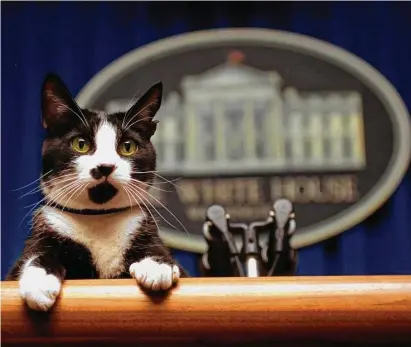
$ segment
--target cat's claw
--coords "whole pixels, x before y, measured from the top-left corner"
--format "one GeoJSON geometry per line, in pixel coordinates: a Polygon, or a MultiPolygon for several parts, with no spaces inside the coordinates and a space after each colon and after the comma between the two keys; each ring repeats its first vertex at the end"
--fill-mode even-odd
{"type": "Polygon", "coordinates": [[[61,290],[61,282],[57,277],[51,274],[47,274],[44,269],[30,266],[24,272],[19,282],[20,292],[21,297],[31,309],[38,311],[48,311],[54,304],[61,290]]]}
{"type": "Polygon", "coordinates": [[[155,291],[161,290],[165,290],[169,289],[179,280],[180,276],[180,271],[177,265],[171,265],[163,263],[159,263],[151,258],[146,258],[141,261],[133,263],[130,267],[130,274],[143,288],[155,291]]]}

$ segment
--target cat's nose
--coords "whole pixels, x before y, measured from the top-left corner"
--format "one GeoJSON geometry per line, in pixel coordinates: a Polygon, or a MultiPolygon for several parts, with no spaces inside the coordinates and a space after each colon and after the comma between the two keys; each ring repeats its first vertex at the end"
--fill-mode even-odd
{"type": "Polygon", "coordinates": [[[96,167],[98,168],[93,168],[91,171],[92,178],[99,179],[103,177],[107,177],[114,171],[115,167],[114,165],[100,165],[96,167]]]}

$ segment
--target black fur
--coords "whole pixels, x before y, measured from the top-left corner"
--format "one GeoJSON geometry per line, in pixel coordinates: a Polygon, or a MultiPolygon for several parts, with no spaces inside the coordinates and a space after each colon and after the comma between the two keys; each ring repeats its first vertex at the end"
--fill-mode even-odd
{"type": "Polygon", "coordinates": [[[98,204],[103,204],[109,201],[117,194],[118,190],[112,185],[106,182],[97,185],[91,188],[88,193],[90,200],[98,204]]]}

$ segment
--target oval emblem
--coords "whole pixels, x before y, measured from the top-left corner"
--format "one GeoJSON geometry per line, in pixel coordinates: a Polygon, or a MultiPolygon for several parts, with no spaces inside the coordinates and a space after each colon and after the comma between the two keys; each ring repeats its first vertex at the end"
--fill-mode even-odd
{"type": "Polygon", "coordinates": [[[166,220],[161,225],[161,236],[170,247],[201,253],[208,249],[201,231],[206,209],[211,204],[224,205],[233,220],[248,222],[266,219],[275,199],[283,197],[294,202],[298,229],[291,242],[294,248],[303,247],[336,235],[362,221],[386,201],[398,186],[409,164],[411,147],[409,115],[403,102],[391,84],[372,67],[357,57],[335,46],[306,36],[265,29],[221,29],[184,34],[158,41],[133,51],[117,59],[93,77],[77,96],[80,106],[112,111],[126,109],[133,98],[158,80],[164,83],[163,105],[156,117],[160,122],[153,140],[158,152],[158,181],[151,202],[166,220]],[[185,233],[175,218],[179,219],[189,232],[185,233]]]}

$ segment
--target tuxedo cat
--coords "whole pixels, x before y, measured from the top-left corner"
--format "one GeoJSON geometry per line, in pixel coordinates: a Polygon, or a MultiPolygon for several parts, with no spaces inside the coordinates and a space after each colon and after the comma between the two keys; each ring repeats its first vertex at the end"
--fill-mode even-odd
{"type": "Polygon", "coordinates": [[[156,152],[149,138],[155,133],[157,122],[153,118],[160,107],[162,95],[162,83],[155,84],[126,112],[108,114],[102,111],[81,109],[57,75],[47,75],[42,86],[42,124],[46,131],[42,149],[42,175],[40,181],[41,189],[44,195],[44,204],[33,215],[32,230],[26,241],[23,252],[6,279],[19,281],[21,297],[31,309],[46,311],[52,307],[59,294],[63,279],[119,278],[133,277],[139,285],[148,290],[169,290],[185,273],[173,259],[159,237],[154,217],[148,209],[147,191],[152,184],[156,171],[156,152]]]}

